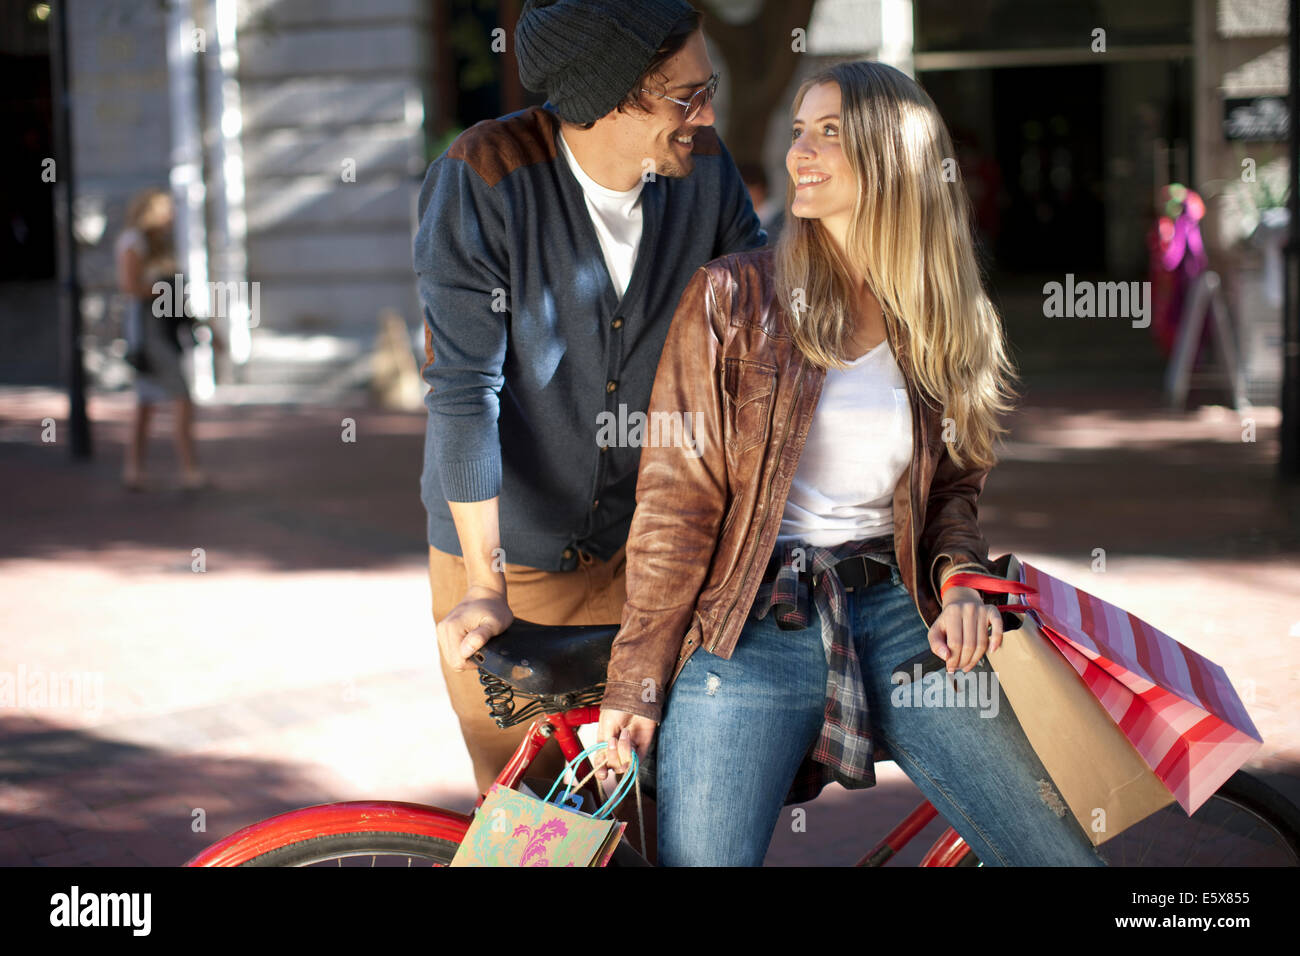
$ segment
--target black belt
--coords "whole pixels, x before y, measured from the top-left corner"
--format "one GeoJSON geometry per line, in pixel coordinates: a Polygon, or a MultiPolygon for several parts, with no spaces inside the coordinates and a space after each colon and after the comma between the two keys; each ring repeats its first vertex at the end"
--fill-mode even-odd
{"type": "MultiPolygon", "coordinates": [[[[892,569],[890,565],[860,554],[837,563],[833,569],[846,590],[867,587],[884,580],[891,579],[892,569]]],[[[765,580],[770,580],[775,577],[781,565],[779,552],[770,559],[765,580]]],[[[811,582],[813,587],[817,587],[819,575],[813,573],[811,582]]]]}

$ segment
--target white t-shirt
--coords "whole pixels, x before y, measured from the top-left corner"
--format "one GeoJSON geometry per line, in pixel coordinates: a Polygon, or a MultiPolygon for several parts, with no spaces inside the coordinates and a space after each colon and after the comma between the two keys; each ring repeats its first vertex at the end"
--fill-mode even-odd
{"type": "Polygon", "coordinates": [[[617,294],[622,299],[633,272],[642,233],[643,216],[639,201],[644,184],[642,179],[629,191],[617,191],[601,186],[583,171],[570,150],[561,132],[559,136],[560,149],[583,190],[587,207],[598,237],[607,268],[617,294]]]}
{"type": "Polygon", "coordinates": [[[798,539],[816,547],[829,547],[853,540],[893,533],[893,491],[910,461],[913,449],[911,410],[904,379],[886,340],[853,362],[847,370],[829,369],[784,511],[778,541],[798,539]]]}

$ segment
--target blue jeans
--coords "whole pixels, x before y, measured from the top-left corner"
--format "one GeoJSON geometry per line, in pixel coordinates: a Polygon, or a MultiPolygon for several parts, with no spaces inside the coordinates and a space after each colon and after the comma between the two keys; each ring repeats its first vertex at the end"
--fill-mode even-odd
{"type": "MultiPolygon", "coordinates": [[[[656,747],[659,865],[761,866],[795,772],[819,733],[823,721],[827,667],[815,606],[808,628],[783,632],[770,615],[759,621],[751,614],[729,661],[699,650],[691,657],[669,693],[656,747]]],[[[895,667],[927,648],[926,628],[895,567],[890,580],[848,593],[848,610],[868,696],[874,737],[986,865],[1104,866],[1073,814],[1065,807],[1007,701],[992,680],[987,659],[973,669],[985,692],[981,698],[969,689],[943,706],[921,705],[923,698],[896,689],[889,679],[895,667]]]]}

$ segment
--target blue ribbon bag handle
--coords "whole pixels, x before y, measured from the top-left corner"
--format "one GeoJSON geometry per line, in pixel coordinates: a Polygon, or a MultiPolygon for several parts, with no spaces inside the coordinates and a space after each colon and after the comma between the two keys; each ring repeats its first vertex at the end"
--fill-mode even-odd
{"type": "MultiPolygon", "coordinates": [[[[576,766],[584,759],[594,753],[607,747],[607,743],[601,742],[585,750],[568,763],[558,777],[544,798],[544,802],[552,802],[570,809],[577,809],[581,802],[581,797],[573,791],[585,784],[596,772],[595,768],[581,781],[576,781],[576,766]],[[567,786],[564,792],[553,802],[552,797],[568,773],[572,773],[576,782],[567,786]]],[[[608,819],[626,797],[636,782],[639,771],[639,757],[633,750],[630,770],[623,775],[616,788],[603,805],[592,814],[592,819],[608,819]]]]}

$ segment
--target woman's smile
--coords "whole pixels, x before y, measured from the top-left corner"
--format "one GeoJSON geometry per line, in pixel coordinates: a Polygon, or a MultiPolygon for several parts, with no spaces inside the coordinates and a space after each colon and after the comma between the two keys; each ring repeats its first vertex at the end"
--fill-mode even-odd
{"type": "Polygon", "coordinates": [[[823,184],[833,178],[827,174],[819,171],[801,171],[798,176],[796,186],[796,190],[802,190],[814,187],[823,184]]]}

